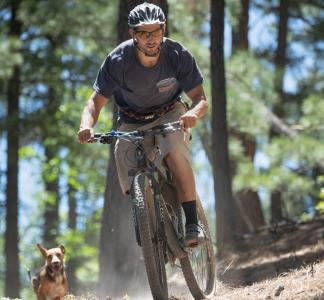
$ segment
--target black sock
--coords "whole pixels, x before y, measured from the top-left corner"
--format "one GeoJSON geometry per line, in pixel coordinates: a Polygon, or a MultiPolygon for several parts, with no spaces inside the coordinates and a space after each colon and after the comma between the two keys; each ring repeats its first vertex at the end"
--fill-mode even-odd
{"type": "Polygon", "coordinates": [[[193,201],[186,202],[182,202],[182,206],[186,217],[186,225],[191,224],[198,224],[197,214],[196,201],[197,200],[191,200],[193,201]]]}

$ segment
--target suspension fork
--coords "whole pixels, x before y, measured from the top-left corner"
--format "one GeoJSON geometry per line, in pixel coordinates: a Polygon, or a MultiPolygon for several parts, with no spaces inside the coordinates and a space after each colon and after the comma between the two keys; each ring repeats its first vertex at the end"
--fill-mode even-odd
{"type": "MultiPolygon", "coordinates": [[[[140,192],[135,190],[141,188],[139,187],[134,185],[137,184],[141,185],[141,182],[135,183],[135,177],[138,173],[138,170],[134,169],[128,171],[128,177],[130,178],[130,182],[132,182],[131,193],[130,197],[131,197],[132,210],[132,214],[137,244],[141,247],[141,242],[139,230],[139,225],[137,217],[138,209],[139,205],[145,205],[140,201],[139,197],[136,197],[136,192],[140,192]]],[[[146,156],[141,144],[138,144],[135,150],[135,157],[137,162],[137,166],[140,171],[144,170],[146,165],[146,156]]]]}
{"type": "Polygon", "coordinates": [[[149,170],[150,174],[150,178],[152,186],[154,199],[154,207],[156,216],[157,236],[158,241],[162,241],[166,242],[165,223],[165,219],[162,202],[162,196],[161,191],[158,180],[157,179],[157,168],[155,167],[150,167],[149,170]]]}

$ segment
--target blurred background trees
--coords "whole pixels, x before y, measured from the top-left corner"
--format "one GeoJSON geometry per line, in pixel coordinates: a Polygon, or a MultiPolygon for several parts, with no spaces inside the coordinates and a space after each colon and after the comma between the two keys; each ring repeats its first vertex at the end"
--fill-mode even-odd
{"type": "MultiPolygon", "coordinates": [[[[92,91],[92,85],[99,67],[107,54],[121,41],[127,38],[126,16],[131,7],[143,1],[89,1],[73,0],[45,1],[3,0],[0,5],[0,173],[0,244],[4,254],[0,256],[0,295],[30,299],[30,289],[25,271],[28,267],[35,271],[41,263],[35,244],[40,241],[48,247],[61,243],[66,244],[68,273],[72,291],[79,294],[95,290],[98,282],[105,282],[105,270],[116,272],[112,258],[119,257],[118,249],[125,237],[112,232],[128,220],[129,238],[133,235],[127,203],[121,203],[111,151],[101,145],[77,145],[76,138],[82,108],[92,91]]],[[[157,2],[168,12],[168,30],[171,38],[183,43],[194,55],[205,77],[205,87],[211,108],[209,113],[194,131],[192,154],[200,192],[211,222],[219,243],[220,232],[232,228],[232,238],[217,245],[236,244],[239,236],[279,222],[309,220],[324,212],[324,146],[323,141],[324,108],[323,104],[324,74],[324,4],[318,0],[303,1],[226,0],[224,11],[224,48],[211,42],[211,37],[219,38],[221,33],[215,24],[222,21],[219,16],[212,18],[213,6],[221,1],[170,0],[157,2]],[[220,64],[211,58],[224,51],[224,74],[227,120],[228,146],[223,136],[215,136],[215,127],[225,111],[214,110],[221,105],[221,94],[211,91],[220,81],[220,64]],[[215,195],[211,183],[211,174],[216,171],[225,176],[228,183],[229,196],[215,195]],[[229,149],[229,172],[225,174],[215,160],[215,153],[221,150],[222,140],[229,149]],[[219,205],[230,205],[228,217],[215,219],[215,199],[219,205]]],[[[114,127],[113,108],[112,104],[102,113],[97,128],[98,132],[114,127]]],[[[126,268],[116,275],[134,274],[126,268]]],[[[110,291],[114,283],[110,282],[105,288],[110,291]]],[[[128,253],[138,253],[135,245],[128,253]]]]}

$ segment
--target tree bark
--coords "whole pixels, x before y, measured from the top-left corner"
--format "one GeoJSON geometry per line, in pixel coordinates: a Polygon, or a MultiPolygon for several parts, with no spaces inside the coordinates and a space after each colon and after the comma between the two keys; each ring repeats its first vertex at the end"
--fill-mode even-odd
{"type": "Polygon", "coordinates": [[[238,18],[238,25],[236,29],[234,25],[232,28],[232,53],[236,53],[234,52],[239,49],[247,50],[249,49],[248,32],[249,16],[249,12],[250,0],[240,0],[240,12],[238,18]]]}
{"type": "MultiPolygon", "coordinates": [[[[7,169],[6,200],[6,220],[5,243],[5,261],[6,265],[5,272],[5,296],[12,298],[19,298],[20,290],[21,286],[19,272],[20,265],[19,258],[19,246],[18,217],[19,197],[18,193],[19,155],[19,101],[21,85],[20,78],[20,66],[15,66],[11,77],[8,82],[7,93],[8,112],[7,119],[7,169]]],[[[11,17],[9,27],[9,37],[20,38],[22,28],[22,24],[17,18],[17,12],[19,8],[19,1],[10,1],[10,9],[11,17]]]]}
{"type": "MultiPolygon", "coordinates": [[[[254,231],[259,227],[264,225],[264,219],[259,196],[257,192],[251,189],[248,189],[237,192],[234,196],[237,208],[236,213],[236,227],[235,229],[236,233],[243,234],[254,231]]],[[[237,28],[233,28],[232,33],[233,34],[232,41],[233,54],[238,50],[243,50],[248,51],[249,49],[248,35],[249,11],[250,0],[240,0],[240,12],[238,18],[239,20],[237,28]]],[[[233,129],[233,135],[240,141],[243,148],[245,156],[252,162],[253,162],[256,150],[256,143],[255,138],[239,131],[233,129]]],[[[233,167],[234,171],[236,169],[234,165],[233,167]]]]}
{"type": "MultiPolygon", "coordinates": [[[[141,250],[136,243],[131,210],[131,203],[129,197],[125,197],[121,191],[118,179],[114,154],[114,145],[111,145],[108,167],[105,197],[102,219],[101,223],[100,242],[99,265],[100,266],[99,275],[98,292],[101,297],[109,295],[116,297],[120,297],[124,295],[126,290],[129,293],[138,292],[143,295],[148,289],[147,279],[146,274],[141,256],[141,250]]],[[[119,0],[118,37],[119,43],[130,38],[127,25],[128,13],[137,5],[144,2],[137,0],[130,1],[124,0],[119,0]]],[[[160,1],[148,1],[161,7],[166,15],[168,11],[166,0],[160,1]]],[[[117,124],[116,117],[117,109],[114,105],[114,116],[113,127],[116,128],[117,124]]]]}
{"type": "Polygon", "coordinates": [[[49,79],[47,83],[48,91],[47,97],[48,103],[46,111],[46,121],[43,125],[42,132],[45,155],[44,174],[43,178],[45,186],[46,197],[45,202],[43,240],[44,244],[48,247],[56,247],[58,242],[57,239],[59,232],[59,209],[60,203],[59,186],[60,164],[57,160],[59,156],[59,144],[58,140],[54,140],[51,144],[46,143],[47,137],[57,135],[57,129],[52,125],[58,123],[56,114],[58,112],[62,97],[61,92],[62,88],[59,84],[60,80],[60,74],[58,70],[61,65],[61,61],[57,54],[57,49],[64,44],[64,40],[61,35],[56,36],[53,34],[47,34],[45,36],[49,44],[47,51],[48,51],[48,58],[45,63],[48,65],[49,79]]]}
{"type": "MultiPolygon", "coordinates": [[[[58,150],[57,145],[47,145],[44,142],[45,146],[45,167],[44,171],[43,178],[45,185],[46,196],[45,203],[44,217],[43,240],[45,247],[55,247],[57,243],[56,239],[58,235],[59,229],[59,174],[58,167],[59,167],[55,161],[58,155],[58,150]]],[[[49,86],[48,99],[49,103],[48,108],[48,117],[47,122],[49,123],[45,126],[52,126],[53,122],[52,121],[57,110],[57,96],[54,87],[49,86]]],[[[45,129],[44,134],[44,140],[46,139],[47,135],[50,131],[50,129],[45,129]]]]}
{"type": "Polygon", "coordinates": [[[227,248],[232,248],[234,243],[235,209],[232,192],[228,145],[228,141],[226,103],[226,90],[225,77],[224,54],[224,11],[225,5],[224,0],[215,0],[211,2],[211,58],[212,90],[212,129],[213,163],[213,169],[214,185],[216,200],[216,237],[219,257],[223,256],[227,248]]]}
{"type": "Polygon", "coordinates": [[[276,114],[279,118],[283,118],[283,110],[282,106],[284,103],[284,93],[283,88],[284,72],[287,60],[286,54],[287,48],[288,19],[289,17],[288,13],[289,7],[289,0],[281,0],[279,10],[279,17],[278,38],[277,47],[275,57],[276,77],[275,88],[277,92],[279,97],[279,101],[278,105],[276,105],[274,110],[276,114]]]}
{"type": "MultiPolygon", "coordinates": [[[[72,176],[68,178],[68,190],[67,194],[68,198],[68,228],[71,232],[75,232],[77,228],[77,221],[78,217],[77,206],[76,192],[77,192],[76,188],[70,184],[70,180],[74,179],[72,176]]],[[[71,255],[67,263],[67,272],[69,287],[69,292],[73,294],[78,290],[78,282],[76,274],[77,269],[80,264],[78,258],[71,255]]],[[[70,82],[71,86],[71,99],[77,99],[76,90],[76,83],[72,78],[70,82]]],[[[71,161],[69,168],[77,167],[71,161]]],[[[72,251],[77,250],[73,249],[72,251]]]]}
{"type": "Polygon", "coordinates": [[[283,220],[282,209],[282,202],[281,198],[282,196],[281,191],[277,190],[276,190],[272,192],[271,197],[271,223],[277,223],[283,220]]]}
{"type": "Polygon", "coordinates": [[[248,33],[249,17],[249,12],[250,0],[241,0],[241,10],[239,18],[238,35],[238,48],[243,49],[249,49],[248,33]]]}
{"type": "MultiPolygon", "coordinates": [[[[287,47],[288,20],[289,16],[288,14],[289,10],[289,0],[281,0],[279,8],[279,16],[278,39],[277,48],[274,62],[275,64],[275,89],[277,93],[279,102],[274,106],[274,113],[280,118],[284,118],[284,111],[283,109],[285,101],[285,96],[283,87],[284,73],[286,63],[287,59],[286,55],[287,47]]],[[[279,188],[271,193],[271,218],[272,222],[278,222],[283,219],[282,208],[282,194],[279,188]]],[[[277,136],[277,133],[272,130],[271,135],[273,137],[277,136]]]]}
{"type": "Polygon", "coordinates": [[[104,206],[101,224],[100,241],[99,266],[99,283],[98,290],[100,297],[109,296],[121,298],[126,292],[130,294],[137,290],[145,289],[146,275],[143,263],[141,259],[141,250],[136,243],[133,225],[131,202],[129,198],[123,195],[120,187],[116,169],[114,153],[114,145],[111,145],[108,167],[104,206]]]}
{"type": "MultiPolygon", "coordinates": [[[[76,230],[77,220],[77,208],[76,193],[76,189],[72,186],[69,183],[68,188],[68,229],[72,231],[72,232],[76,230]]],[[[76,292],[78,287],[77,284],[76,269],[77,271],[78,261],[76,257],[70,256],[67,266],[67,273],[69,285],[69,292],[74,293],[76,292]]]]}

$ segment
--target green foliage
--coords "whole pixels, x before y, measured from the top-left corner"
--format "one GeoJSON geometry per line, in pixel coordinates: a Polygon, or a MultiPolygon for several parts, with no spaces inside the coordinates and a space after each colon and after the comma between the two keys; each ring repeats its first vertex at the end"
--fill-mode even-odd
{"type": "Polygon", "coordinates": [[[320,186],[320,190],[319,191],[317,205],[315,207],[316,211],[321,214],[324,214],[324,175],[320,175],[322,176],[318,176],[317,181],[318,186],[320,186]]]}
{"type": "MultiPolygon", "coordinates": [[[[323,214],[324,214],[324,201],[320,201],[315,207],[316,211],[318,211],[318,213],[323,214]]],[[[322,190],[321,193],[323,193],[322,190]]]]}
{"type": "Polygon", "coordinates": [[[30,160],[34,158],[39,158],[39,156],[36,150],[31,146],[27,145],[28,146],[24,146],[19,149],[19,159],[22,160],[30,160]]]}
{"type": "Polygon", "coordinates": [[[302,109],[303,115],[300,121],[300,123],[304,129],[305,133],[306,134],[314,138],[319,140],[324,138],[324,113],[323,98],[323,94],[313,94],[304,100],[302,105],[302,109]]]}
{"type": "Polygon", "coordinates": [[[227,14],[229,17],[231,25],[235,28],[238,26],[238,20],[241,9],[240,1],[236,0],[227,0],[226,5],[227,10],[227,14]]]}
{"type": "MultiPolygon", "coordinates": [[[[43,177],[46,183],[47,182],[53,182],[59,177],[61,160],[59,157],[55,157],[43,163],[43,177]]],[[[48,140],[52,142],[54,141],[52,140],[48,140]]]]}
{"type": "Polygon", "coordinates": [[[95,275],[97,269],[95,266],[97,261],[98,253],[98,248],[96,244],[91,244],[85,243],[85,238],[86,232],[79,230],[68,230],[62,238],[62,240],[66,248],[66,258],[67,262],[72,258],[80,263],[87,261],[89,262],[88,266],[83,263],[81,269],[86,268],[89,272],[91,269],[91,273],[95,275]]]}
{"type": "Polygon", "coordinates": [[[290,140],[286,138],[280,138],[274,139],[272,143],[268,145],[266,150],[268,154],[272,159],[272,165],[278,165],[283,164],[286,162],[294,164],[296,168],[309,168],[319,165],[323,164],[324,158],[324,146],[322,142],[311,137],[303,134],[299,134],[295,139],[290,140]]]}
{"type": "Polygon", "coordinates": [[[203,40],[208,37],[209,33],[207,28],[209,19],[209,1],[205,0],[199,1],[190,0],[188,1],[184,1],[168,0],[169,12],[168,25],[171,35],[177,35],[181,41],[188,41],[194,38],[195,39],[203,40]]]}
{"type": "Polygon", "coordinates": [[[169,28],[171,38],[183,44],[194,56],[206,80],[210,73],[210,64],[209,59],[210,55],[208,45],[209,47],[209,12],[209,1],[205,0],[201,1],[184,1],[168,0],[169,10],[169,16],[167,25],[169,28]],[[200,42],[196,43],[198,39],[200,42]]]}
{"type": "Polygon", "coordinates": [[[270,105],[276,101],[273,85],[273,74],[265,68],[263,64],[250,54],[247,52],[242,51],[237,53],[228,60],[227,67],[228,119],[229,127],[241,132],[246,133],[252,136],[263,135],[267,135],[270,125],[267,120],[264,105],[270,105]]]}
{"type": "Polygon", "coordinates": [[[22,64],[22,57],[20,53],[19,52],[20,47],[21,49],[22,42],[19,40],[12,38],[5,39],[5,41],[1,36],[0,39],[0,79],[4,79],[8,78],[12,75],[13,67],[13,66],[22,64]]]}
{"type": "MultiPolygon", "coordinates": [[[[22,1],[18,14],[23,24],[23,42],[0,37],[0,80],[10,77],[13,65],[22,63],[21,76],[22,88],[20,110],[23,133],[19,155],[21,161],[29,161],[35,168],[35,174],[41,174],[33,200],[37,205],[37,217],[34,212],[27,212],[34,216],[27,226],[38,233],[36,242],[40,242],[43,209],[46,204],[55,204],[58,199],[55,194],[44,191],[44,183],[59,179],[61,201],[60,222],[61,236],[59,240],[67,243],[68,253],[78,253],[79,264],[78,273],[82,274],[81,279],[91,283],[94,289],[98,269],[97,265],[100,212],[98,202],[102,201],[105,185],[108,151],[107,147],[96,145],[79,145],[76,138],[82,110],[92,91],[91,87],[101,63],[108,51],[115,47],[116,33],[117,1],[85,1],[81,0],[63,1],[32,1],[22,1]],[[78,230],[71,232],[67,230],[67,216],[63,214],[67,209],[64,203],[66,187],[74,188],[78,206],[78,230]],[[46,146],[55,156],[47,161],[41,153],[46,146]],[[19,54],[15,54],[22,46],[24,51],[19,54]],[[89,263],[81,265],[82,259],[89,263]],[[42,170],[37,169],[40,164],[42,170]]],[[[108,130],[111,126],[111,114],[105,111],[101,117],[98,131],[108,130]]],[[[22,236],[20,250],[25,251],[33,235],[29,233],[22,236]]],[[[30,284],[24,281],[27,286],[23,293],[29,299],[30,284]]],[[[21,194],[23,207],[27,207],[25,194],[21,194]]],[[[37,257],[31,257],[27,265],[33,264],[37,257]]],[[[1,33],[6,31],[1,23],[1,33]]],[[[1,260],[0,266],[4,266],[1,260]]]]}

